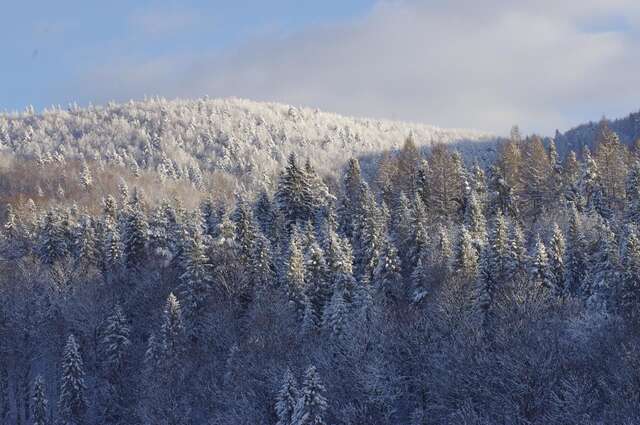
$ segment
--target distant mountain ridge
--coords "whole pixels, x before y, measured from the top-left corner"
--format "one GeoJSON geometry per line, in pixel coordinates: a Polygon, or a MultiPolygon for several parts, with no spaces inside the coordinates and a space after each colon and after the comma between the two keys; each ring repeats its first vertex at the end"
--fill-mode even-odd
{"type": "MultiPolygon", "coordinates": [[[[129,168],[154,171],[175,178],[199,178],[213,172],[222,172],[235,176],[241,186],[269,185],[285,163],[289,153],[294,152],[303,160],[308,158],[321,174],[332,172],[343,165],[348,158],[379,155],[382,151],[398,149],[411,134],[417,145],[426,149],[433,143],[446,143],[454,146],[470,156],[482,158],[491,155],[496,138],[490,134],[471,130],[443,129],[429,125],[349,117],[317,110],[274,103],[263,103],[234,98],[224,99],[171,100],[153,98],[145,100],[86,107],[56,108],[37,113],[32,112],[0,114],[0,148],[21,157],[49,161],[61,156],[66,160],[74,159],[121,165],[129,168]]],[[[363,171],[368,167],[365,160],[363,171]]]]}
{"type": "MultiPolygon", "coordinates": [[[[558,151],[560,155],[564,155],[572,150],[579,154],[587,145],[592,151],[595,147],[594,145],[599,123],[600,122],[590,122],[573,128],[563,133],[556,133],[555,140],[558,151]]],[[[610,128],[618,135],[622,143],[631,146],[640,138],[640,111],[629,114],[629,115],[623,118],[612,120],[607,120],[610,128]]]]}

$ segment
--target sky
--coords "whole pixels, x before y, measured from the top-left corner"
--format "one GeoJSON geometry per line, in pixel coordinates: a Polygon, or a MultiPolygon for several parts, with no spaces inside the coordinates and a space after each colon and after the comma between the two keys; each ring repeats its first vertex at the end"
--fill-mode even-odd
{"type": "Polygon", "coordinates": [[[527,133],[536,132],[546,135],[591,120],[620,117],[640,109],[640,3],[636,0],[371,0],[287,0],[183,1],[3,0],[0,33],[0,110],[22,110],[30,104],[39,110],[50,105],[96,104],[155,96],[173,97],[238,97],[312,107],[348,115],[428,123],[444,127],[471,128],[504,134],[516,123],[527,133]]]}

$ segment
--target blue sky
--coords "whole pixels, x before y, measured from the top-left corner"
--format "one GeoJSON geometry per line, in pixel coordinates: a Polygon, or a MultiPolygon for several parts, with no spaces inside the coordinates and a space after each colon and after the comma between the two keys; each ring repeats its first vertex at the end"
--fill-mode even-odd
{"type": "Polygon", "coordinates": [[[52,104],[65,103],[76,100],[88,101],[83,93],[64,91],[73,80],[79,78],[88,70],[110,61],[125,57],[142,60],[159,56],[194,54],[205,51],[208,55],[225,52],[259,37],[277,38],[291,35],[308,27],[350,19],[367,12],[373,3],[369,0],[338,0],[308,1],[292,0],[189,1],[173,2],[112,0],[108,1],[65,1],[8,1],[2,4],[3,20],[0,31],[4,59],[0,68],[0,108],[7,110],[21,110],[30,104],[39,109],[52,104]]]}
{"type": "Polygon", "coordinates": [[[584,121],[625,115],[640,108],[636,87],[640,87],[640,35],[640,3],[635,0],[526,0],[340,0],[136,1],[8,1],[3,2],[0,30],[0,110],[23,110],[28,104],[41,108],[76,101],[81,105],[138,99],[145,96],[184,97],[240,97],[315,107],[344,114],[423,122],[448,127],[476,128],[504,134],[516,122],[527,132],[551,133],[557,128],[563,130],[584,121]]]}

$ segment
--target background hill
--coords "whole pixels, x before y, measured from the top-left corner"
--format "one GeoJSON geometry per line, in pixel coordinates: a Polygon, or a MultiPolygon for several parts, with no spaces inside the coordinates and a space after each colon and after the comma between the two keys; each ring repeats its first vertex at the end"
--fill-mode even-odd
{"type": "Polygon", "coordinates": [[[262,103],[236,99],[202,99],[197,100],[175,100],[155,99],[102,106],[55,108],[37,114],[32,111],[0,115],[0,145],[4,151],[13,153],[22,159],[34,159],[40,162],[61,161],[94,161],[101,165],[123,167],[134,173],[157,172],[161,178],[184,180],[210,188],[222,177],[238,189],[265,185],[272,188],[277,172],[285,165],[288,154],[294,151],[302,160],[309,159],[322,176],[341,168],[349,157],[361,157],[364,174],[371,169],[370,158],[384,151],[398,149],[411,133],[418,147],[428,148],[432,143],[450,144],[471,156],[483,158],[492,156],[493,135],[469,130],[444,129],[429,125],[346,117],[317,110],[272,103],[262,103]]]}

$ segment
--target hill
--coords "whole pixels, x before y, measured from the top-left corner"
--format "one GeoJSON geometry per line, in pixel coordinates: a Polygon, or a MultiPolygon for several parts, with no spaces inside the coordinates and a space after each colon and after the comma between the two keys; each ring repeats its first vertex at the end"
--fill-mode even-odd
{"type": "Polygon", "coordinates": [[[495,139],[489,134],[469,130],[443,129],[429,125],[346,117],[317,110],[272,103],[261,103],[238,99],[169,100],[156,98],[119,104],[110,103],[105,106],[54,108],[38,113],[29,110],[23,113],[7,113],[0,115],[0,147],[6,152],[44,162],[58,159],[95,161],[101,164],[123,166],[137,173],[141,170],[156,171],[160,176],[206,183],[214,172],[233,176],[238,185],[235,189],[266,185],[273,186],[275,176],[285,163],[289,153],[294,152],[302,159],[310,159],[321,175],[332,173],[351,157],[361,157],[365,174],[370,167],[365,157],[398,148],[411,133],[417,145],[426,148],[433,143],[450,144],[476,157],[491,155],[487,149],[495,139]]]}

